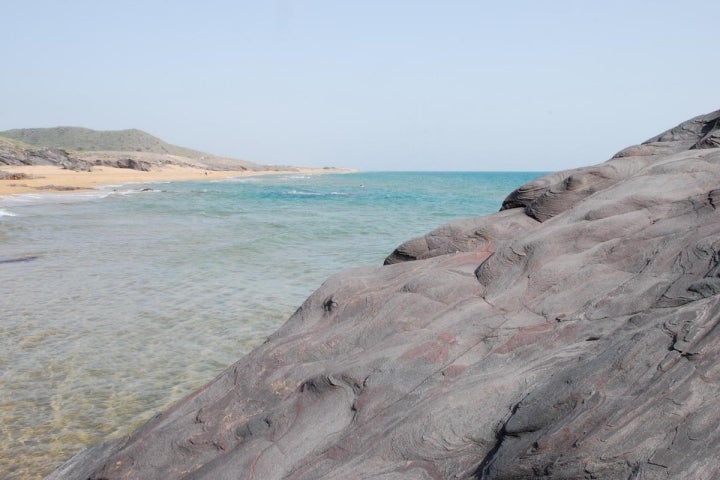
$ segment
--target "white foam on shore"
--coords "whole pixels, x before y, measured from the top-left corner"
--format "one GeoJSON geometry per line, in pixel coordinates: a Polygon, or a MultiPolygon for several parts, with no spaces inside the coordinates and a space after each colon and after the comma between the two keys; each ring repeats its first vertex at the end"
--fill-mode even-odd
{"type": "Polygon", "coordinates": [[[115,194],[122,195],[137,193],[146,193],[148,192],[153,193],[162,192],[162,190],[152,188],[147,185],[169,184],[173,182],[169,181],[161,181],[159,182],[136,182],[121,184],[114,184],[104,185],[96,187],[96,190],[103,192],[109,195],[115,194]]]}
{"type": "Polygon", "coordinates": [[[107,197],[110,193],[96,190],[91,191],[51,193],[26,193],[3,197],[0,202],[4,205],[56,204],[59,203],[73,203],[77,202],[90,201],[107,197]]]}
{"type": "Polygon", "coordinates": [[[82,191],[61,192],[31,193],[16,194],[10,196],[0,197],[0,205],[10,206],[15,205],[29,205],[48,204],[71,203],[99,200],[114,195],[126,195],[142,193],[157,193],[163,190],[148,188],[123,188],[123,185],[114,185],[112,186],[104,186],[94,190],[82,191]]]}

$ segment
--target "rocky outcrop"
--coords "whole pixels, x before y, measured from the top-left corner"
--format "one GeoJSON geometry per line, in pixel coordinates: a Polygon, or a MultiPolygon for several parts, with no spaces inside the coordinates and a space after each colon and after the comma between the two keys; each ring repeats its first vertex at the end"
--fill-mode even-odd
{"type": "Polygon", "coordinates": [[[346,271],[327,280],[272,337],[215,379],[121,441],[99,445],[77,455],[49,478],[321,479],[326,478],[425,479],[609,478],[614,479],[712,479],[720,476],[720,326],[720,150],[716,145],[720,111],[690,120],[638,146],[627,149],[601,165],[547,175],[510,193],[500,212],[482,218],[457,221],[399,247],[381,267],[346,271]]]}
{"type": "Polygon", "coordinates": [[[62,149],[54,148],[46,148],[38,149],[25,145],[3,141],[0,137],[0,165],[14,166],[33,165],[54,165],[68,170],[85,171],[91,170],[93,166],[106,166],[118,168],[126,168],[144,171],[150,170],[152,162],[135,159],[127,156],[123,156],[121,152],[103,156],[98,154],[95,158],[86,159],[62,149]]]}
{"type": "Polygon", "coordinates": [[[0,165],[14,166],[31,165],[56,165],[66,169],[79,170],[88,170],[91,166],[86,162],[71,156],[66,150],[52,148],[48,149],[39,149],[27,148],[10,143],[0,141],[0,165]]]}
{"type": "Polygon", "coordinates": [[[138,160],[131,158],[121,158],[116,160],[114,159],[96,159],[93,164],[96,166],[108,166],[116,168],[123,168],[136,170],[143,171],[150,171],[151,165],[149,162],[138,160]]]}

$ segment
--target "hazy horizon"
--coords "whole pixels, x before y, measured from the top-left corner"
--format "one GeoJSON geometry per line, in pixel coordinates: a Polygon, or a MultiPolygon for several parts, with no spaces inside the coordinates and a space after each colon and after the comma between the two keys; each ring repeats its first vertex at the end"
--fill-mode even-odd
{"type": "Polygon", "coordinates": [[[140,129],[175,145],[265,164],[348,167],[366,171],[549,171],[602,162],[627,145],[639,143],[689,118],[720,108],[715,87],[720,68],[714,61],[715,25],[720,3],[694,0],[680,5],[666,1],[606,2],[588,5],[566,0],[543,4],[521,0],[492,6],[468,1],[331,2],[327,1],[205,2],[145,0],[111,4],[81,0],[64,2],[11,0],[3,6],[4,28],[0,33],[6,68],[0,82],[3,98],[0,129],[76,126],[100,130],[140,129]]]}

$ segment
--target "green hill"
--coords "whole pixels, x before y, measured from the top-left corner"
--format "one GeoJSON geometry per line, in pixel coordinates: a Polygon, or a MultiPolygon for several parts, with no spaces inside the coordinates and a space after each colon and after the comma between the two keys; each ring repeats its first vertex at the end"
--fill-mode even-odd
{"type": "Polygon", "coordinates": [[[176,155],[193,159],[197,159],[209,155],[202,152],[166,143],[160,139],[140,130],[134,129],[111,131],[98,131],[86,128],[76,127],[57,127],[53,128],[31,128],[0,131],[0,136],[22,142],[35,147],[46,148],[59,148],[74,151],[107,151],[142,152],[176,155]]]}
{"type": "Polygon", "coordinates": [[[37,148],[24,142],[0,135],[0,149],[33,150],[37,148]]]}

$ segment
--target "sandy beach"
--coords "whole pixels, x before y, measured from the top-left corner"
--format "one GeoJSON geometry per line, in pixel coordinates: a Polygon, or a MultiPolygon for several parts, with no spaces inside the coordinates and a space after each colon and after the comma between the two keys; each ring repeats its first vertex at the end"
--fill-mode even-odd
{"type": "Polygon", "coordinates": [[[353,171],[348,169],[322,168],[296,168],[289,170],[250,171],[242,170],[217,171],[169,165],[162,167],[157,167],[150,171],[142,171],[124,168],[102,167],[95,167],[90,171],[76,171],[64,169],[56,166],[2,166],[1,171],[13,174],[24,174],[28,178],[10,179],[0,179],[0,196],[45,191],[54,192],[79,190],[86,190],[105,185],[170,181],[212,180],[261,175],[295,174],[347,173],[353,171]]]}

